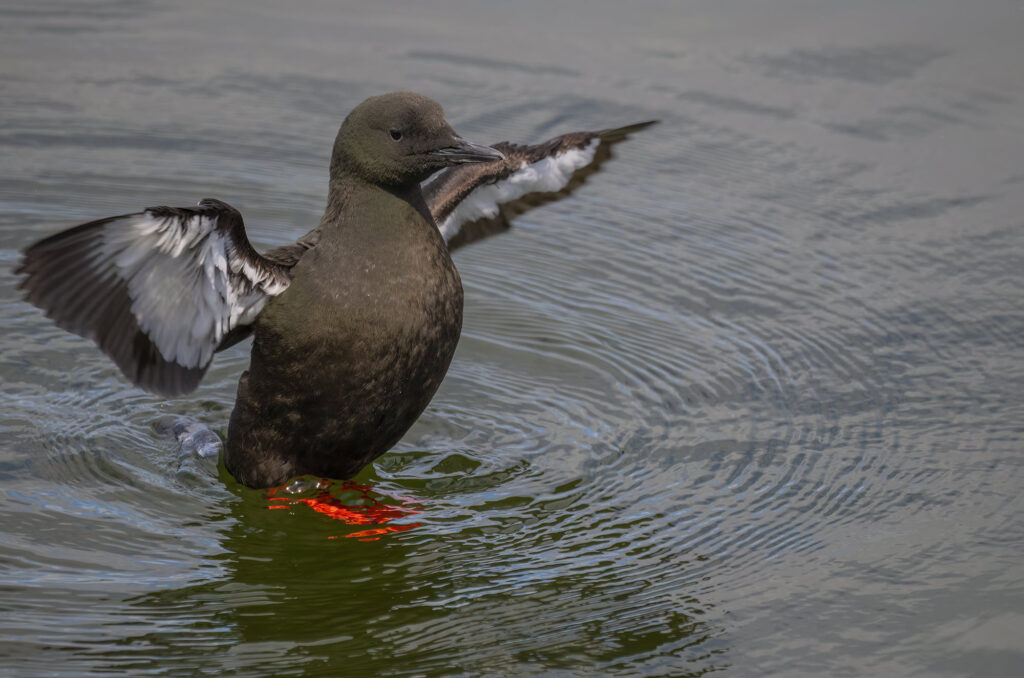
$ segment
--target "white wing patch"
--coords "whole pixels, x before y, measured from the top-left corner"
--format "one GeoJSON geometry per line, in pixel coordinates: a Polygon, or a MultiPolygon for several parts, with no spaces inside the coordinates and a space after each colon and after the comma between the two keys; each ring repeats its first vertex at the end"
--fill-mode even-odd
{"type": "Polygon", "coordinates": [[[183,219],[144,212],[110,224],[103,231],[103,253],[93,259],[92,264],[99,274],[112,263],[117,275],[125,281],[132,301],[131,310],[140,328],[150,339],[165,359],[190,368],[208,365],[219,343],[232,328],[252,321],[271,297],[281,293],[289,286],[286,279],[254,264],[239,253],[228,235],[217,230],[215,218],[195,214],[183,219]]]}
{"type": "Polygon", "coordinates": [[[492,184],[482,185],[471,191],[438,227],[446,242],[457,234],[462,224],[469,223],[481,218],[492,218],[498,215],[501,204],[517,199],[529,193],[558,191],[567,185],[574,172],[591,163],[601,140],[596,138],[584,147],[569,150],[530,164],[524,161],[521,167],[504,179],[492,184]]]}

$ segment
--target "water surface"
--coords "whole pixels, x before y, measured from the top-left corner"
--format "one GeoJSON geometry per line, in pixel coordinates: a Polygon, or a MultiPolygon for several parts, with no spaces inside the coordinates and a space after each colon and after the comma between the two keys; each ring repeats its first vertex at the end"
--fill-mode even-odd
{"type": "Polygon", "coordinates": [[[1024,664],[1024,456],[1024,78],[1020,4],[935,2],[473,3],[345,6],[326,1],[293,3],[23,2],[0,9],[0,282],[2,409],[0,416],[0,653],[4,675],[478,676],[762,675],[1011,676],[1024,664]],[[410,88],[440,100],[457,131],[476,141],[539,141],[563,131],[662,120],[618,148],[618,157],[571,198],[521,216],[513,231],[456,253],[467,293],[465,330],[452,369],[432,405],[396,449],[319,505],[315,490],[289,502],[240,488],[214,466],[184,456],[152,428],[161,415],[187,415],[223,432],[249,346],[222,353],[197,394],[168,401],[134,390],[90,343],[62,332],[18,298],[13,272],[21,249],[39,237],[90,219],[215,195],[239,208],[258,248],[287,243],[316,224],[323,206],[330,143],[344,114],[367,95],[410,88]],[[367,518],[345,522],[331,504],[367,518]]]}

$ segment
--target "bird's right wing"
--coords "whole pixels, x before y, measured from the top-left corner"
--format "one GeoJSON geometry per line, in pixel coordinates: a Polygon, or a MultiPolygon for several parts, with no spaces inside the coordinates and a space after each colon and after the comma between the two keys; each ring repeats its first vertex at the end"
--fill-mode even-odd
{"type": "Polygon", "coordinates": [[[19,287],[26,291],[26,299],[46,312],[60,327],[95,341],[133,383],[147,390],[166,395],[179,395],[196,389],[215,352],[231,336],[241,336],[270,298],[283,292],[291,282],[291,268],[301,255],[302,243],[275,251],[276,256],[266,257],[257,253],[248,241],[240,213],[220,200],[206,199],[193,208],[154,207],[138,213],[98,220],[58,233],[27,248],[17,272],[27,275],[19,287]]]}

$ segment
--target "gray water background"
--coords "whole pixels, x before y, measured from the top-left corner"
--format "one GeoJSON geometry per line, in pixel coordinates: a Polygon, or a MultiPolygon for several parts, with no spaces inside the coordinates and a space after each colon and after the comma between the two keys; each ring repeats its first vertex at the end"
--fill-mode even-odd
{"type": "Polygon", "coordinates": [[[0,6],[0,376],[0,676],[683,676],[722,670],[734,676],[1019,676],[1024,666],[1024,299],[1024,7],[1018,2],[887,1],[394,3],[272,2],[6,2],[0,6]],[[258,248],[285,244],[315,225],[323,206],[330,144],[343,115],[367,95],[413,89],[440,100],[457,131],[476,141],[540,141],[559,132],[662,120],[619,147],[617,158],[572,197],[522,216],[513,231],[456,253],[467,293],[465,331],[452,369],[430,408],[399,445],[359,478],[382,503],[413,501],[419,513],[394,522],[415,527],[367,542],[345,536],[359,530],[300,505],[270,512],[265,494],[238,488],[223,472],[183,456],[151,427],[162,414],[189,415],[222,432],[249,347],[222,353],[197,394],[168,401],[134,390],[90,343],[62,332],[19,298],[13,269],[24,246],[46,234],[95,218],[215,196],[238,207],[258,248]]]}

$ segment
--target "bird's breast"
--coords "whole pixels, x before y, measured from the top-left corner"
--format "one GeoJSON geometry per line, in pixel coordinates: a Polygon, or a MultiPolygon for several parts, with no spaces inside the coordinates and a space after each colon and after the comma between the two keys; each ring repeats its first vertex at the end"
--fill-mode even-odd
{"type": "Polygon", "coordinates": [[[458,342],[462,323],[463,292],[460,279],[445,245],[435,231],[380,242],[365,237],[334,245],[322,243],[298,264],[290,288],[269,303],[256,323],[250,380],[259,380],[262,392],[296,392],[289,397],[336,410],[361,411],[363,418],[376,419],[385,411],[403,413],[401,419],[423,409],[444,377],[458,342]]]}

